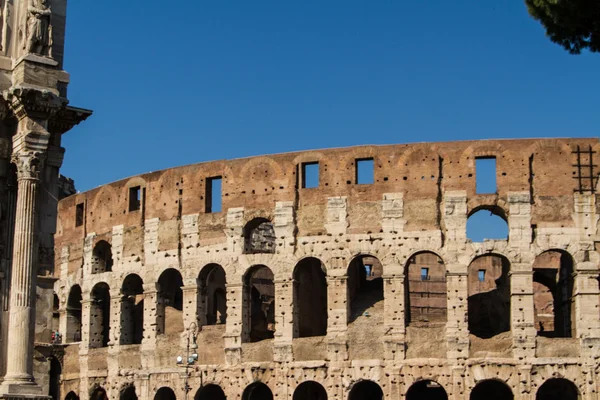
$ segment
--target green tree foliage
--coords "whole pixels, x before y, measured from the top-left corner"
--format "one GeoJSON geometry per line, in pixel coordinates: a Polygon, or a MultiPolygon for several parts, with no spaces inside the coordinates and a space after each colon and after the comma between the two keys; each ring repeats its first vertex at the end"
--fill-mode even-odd
{"type": "Polygon", "coordinates": [[[545,28],[548,36],[552,41],[560,45],[573,54],[578,54],[586,48],[593,52],[600,52],[600,0],[525,0],[531,16],[540,21],[545,28]]]}

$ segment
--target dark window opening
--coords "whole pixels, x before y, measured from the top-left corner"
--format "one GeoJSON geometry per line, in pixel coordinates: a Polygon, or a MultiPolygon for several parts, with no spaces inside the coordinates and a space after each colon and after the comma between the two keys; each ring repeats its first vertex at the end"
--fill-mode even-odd
{"type": "Polygon", "coordinates": [[[302,188],[317,188],[319,185],[319,162],[311,162],[307,163],[302,163],[302,188]]]}
{"type": "Polygon", "coordinates": [[[121,321],[120,344],[124,345],[135,344],[141,344],[143,337],[143,322],[144,304],[143,281],[137,274],[131,274],[126,277],[122,285],[121,312],[121,321]]]}
{"type": "Polygon", "coordinates": [[[112,255],[111,246],[107,241],[101,240],[96,245],[93,250],[92,255],[92,274],[96,274],[101,273],[108,272],[112,271],[113,261],[112,255]]]}
{"type": "Polygon", "coordinates": [[[348,316],[348,322],[351,323],[360,318],[367,317],[383,312],[383,267],[377,258],[367,255],[355,257],[350,264],[347,271],[347,292],[348,304],[350,304],[350,312],[348,316]]]}
{"type": "Polygon", "coordinates": [[[580,397],[579,391],[576,385],[572,382],[563,378],[553,378],[549,379],[541,385],[536,394],[536,400],[578,400],[580,397]]]}
{"type": "Polygon", "coordinates": [[[89,326],[90,333],[89,344],[90,348],[94,348],[107,347],[110,339],[109,335],[110,329],[110,291],[108,286],[104,283],[100,283],[93,287],[91,294],[90,327],[89,326]]]}
{"type": "Polygon", "coordinates": [[[436,327],[445,325],[447,321],[447,293],[446,270],[444,262],[437,254],[430,252],[420,252],[409,259],[406,267],[405,290],[405,320],[406,326],[421,327],[436,327]]]}
{"type": "Polygon", "coordinates": [[[199,388],[195,396],[194,395],[194,400],[226,400],[226,396],[220,386],[213,384],[209,384],[199,388]]]}
{"type": "Polygon", "coordinates": [[[479,282],[484,282],[485,280],[485,272],[487,271],[483,270],[479,270],[478,273],[478,278],[479,282]]]}
{"type": "Polygon", "coordinates": [[[76,285],[71,288],[67,302],[67,321],[65,343],[81,342],[82,314],[82,294],[80,286],[76,285]]]}
{"type": "Polygon", "coordinates": [[[374,161],[371,157],[367,159],[356,159],[356,175],[355,179],[357,184],[374,184],[374,161]]]}
{"type": "Polygon", "coordinates": [[[161,387],[156,393],[154,397],[154,400],[176,400],[176,396],[174,392],[171,388],[167,387],[161,387]]]}
{"type": "Polygon", "coordinates": [[[474,387],[470,395],[469,400],[513,400],[514,398],[513,394],[509,386],[508,386],[503,382],[496,380],[491,379],[481,381],[474,387]]]}
{"type": "Polygon", "coordinates": [[[119,399],[122,400],[136,400],[139,398],[138,397],[136,393],[135,386],[131,385],[128,385],[121,389],[121,390],[119,394],[119,399]]]}
{"type": "Polygon", "coordinates": [[[259,265],[251,268],[246,274],[244,281],[244,289],[243,293],[245,306],[243,312],[244,312],[243,337],[244,342],[256,342],[274,338],[275,326],[275,299],[274,276],[272,271],[267,267],[263,265],[259,265]]]}
{"type": "Polygon", "coordinates": [[[206,205],[205,204],[206,213],[217,213],[222,211],[222,177],[219,177],[206,178],[206,193],[205,197],[206,205]]]}
{"type": "Polygon", "coordinates": [[[273,396],[272,392],[268,386],[261,382],[255,382],[246,387],[242,395],[242,400],[273,400],[273,396]]]}
{"type": "Polygon", "coordinates": [[[434,400],[447,400],[448,398],[446,392],[442,386],[434,381],[428,380],[424,380],[416,383],[411,386],[408,391],[406,395],[406,400],[417,400],[421,399],[434,400]]]}
{"type": "Polygon", "coordinates": [[[201,326],[208,325],[214,325],[225,324],[227,315],[226,292],[226,277],[224,269],[219,264],[209,264],[202,269],[199,275],[198,280],[200,287],[197,294],[198,308],[198,313],[201,326]]]}
{"type": "Polygon", "coordinates": [[[497,189],[496,176],[496,157],[483,157],[479,158],[476,158],[476,194],[491,194],[496,193],[497,189]]]}
{"type": "Polygon", "coordinates": [[[348,396],[348,400],[383,400],[384,396],[381,387],[376,383],[372,381],[368,380],[363,380],[354,384],[348,396]]]}
{"type": "Polygon", "coordinates": [[[179,271],[175,269],[171,268],[164,271],[160,276],[158,281],[159,291],[158,295],[157,320],[157,335],[173,335],[181,333],[184,329],[183,322],[183,280],[179,271]]]}
{"type": "Polygon", "coordinates": [[[140,185],[135,187],[131,187],[129,190],[129,211],[136,211],[140,209],[141,203],[141,189],[140,185]]]}
{"type": "Polygon", "coordinates": [[[302,260],[297,264],[294,270],[293,304],[294,310],[294,337],[304,337],[325,336],[327,329],[328,308],[327,307],[327,286],[326,277],[323,264],[319,259],[310,257],[302,260]]]}
{"type": "Polygon", "coordinates": [[[76,227],[82,226],[84,222],[84,203],[80,203],[76,205],[76,227]]]}
{"type": "Polygon", "coordinates": [[[276,239],[274,226],[268,219],[262,218],[255,218],[246,224],[244,231],[245,244],[244,249],[244,254],[269,253],[275,253],[276,249],[276,239]]]}
{"type": "Polygon", "coordinates": [[[293,396],[293,400],[327,400],[327,393],[324,387],[320,384],[316,382],[312,381],[307,381],[300,384],[295,390],[293,396]]]}
{"type": "Polygon", "coordinates": [[[421,280],[425,281],[428,280],[429,280],[429,269],[427,268],[421,268],[421,280]]]}

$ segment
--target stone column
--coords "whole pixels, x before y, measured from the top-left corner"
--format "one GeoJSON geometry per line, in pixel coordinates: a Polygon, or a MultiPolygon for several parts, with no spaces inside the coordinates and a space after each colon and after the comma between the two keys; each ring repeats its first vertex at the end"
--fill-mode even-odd
{"type": "Polygon", "coordinates": [[[109,322],[110,320],[109,340],[108,345],[111,346],[120,344],[121,330],[121,305],[123,297],[120,289],[110,289],[110,313],[109,322]]]}
{"type": "Polygon", "coordinates": [[[327,330],[328,358],[332,361],[344,361],[348,359],[347,342],[347,327],[349,311],[347,283],[347,276],[327,276],[328,300],[328,325],[327,330]]]}
{"type": "Polygon", "coordinates": [[[157,329],[158,318],[157,314],[158,302],[158,284],[153,283],[143,285],[144,295],[144,317],[143,315],[144,333],[142,343],[144,345],[154,347],[156,343],[157,329]]]}
{"type": "Polygon", "coordinates": [[[274,360],[280,362],[293,361],[292,344],[294,326],[293,315],[293,279],[283,279],[274,281],[276,306],[275,313],[275,323],[276,329],[274,335],[274,360]]]}
{"type": "Polygon", "coordinates": [[[469,349],[468,312],[468,266],[461,264],[447,264],[447,294],[448,292],[447,313],[446,338],[448,347],[447,354],[448,359],[465,359],[469,357],[469,349]]]}
{"type": "MultiPolygon", "coordinates": [[[[384,322],[386,334],[384,338],[384,356],[386,360],[403,360],[405,357],[405,334],[406,330],[405,325],[405,275],[401,274],[383,276],[384,284],[384,322]]],[[[394,269],[402,270],[399,266],[394,269]]]]}
{"type": "Polygon", "coordinates": [[[536,337],[537,332],[534,325],[533,275],[531,263],[515,263],[511,265],[510,281],[511,279],[511,328],[513,340],[513,348],[514,356],[520,359],[522,358],[535,357],[536,337]]]}
{"type": "Polygon", "coordinates": [[[226,284],[227,296],[227,308],[226,331],[224,336],[226,363],[229,365],[238,365],[241,361],[241,346],[242,338],[243,316],[243,292],[244,286],[240,283],[234,284],[226,284]]]}
{"type": "Polygon", "coordinates": [[[9,328],[7,350],[7,365],[6,374],[3,386],[9,388],[9,392],[15,392],[11,385],[33,384],[33,350],[35,319],[35,291],[37,272],[37,241],[36,228],[39,179],[39,175],[43,167],[43,154],[35,152],[21,152],[13,155],[13,161],[17,166],[18,191],[11,284],[9,328]]]}

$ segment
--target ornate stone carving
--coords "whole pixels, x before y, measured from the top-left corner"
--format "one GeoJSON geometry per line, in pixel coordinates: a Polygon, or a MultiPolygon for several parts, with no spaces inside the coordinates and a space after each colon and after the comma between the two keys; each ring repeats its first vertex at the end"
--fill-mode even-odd
{"type": "Polygon", "coordinates": [[[38,180],[42,169],[43,168],[44,154],[39,152],[18,152],[20,153],[13,154],[11,160],[17,167],[17,175],[19,180],[24,179],[38,180]]]}
{"type": "Polygon", "coordinates": [[[27,116],[35,118],[48,118],[64,108],[68,103],[67,99],[60,97],[49,91],[32,88],[22,87],[17,86],[9,89],[3,92],[3,96],[19,120],[27,116]]]}
{"type": "Polygon", "coordinates": [[[48,0],[30,0],[28,11],[26,48],[27,52],[49,57],[52,57],[52,31],[51,20],[52,12],[48,3],[48,0]]]}

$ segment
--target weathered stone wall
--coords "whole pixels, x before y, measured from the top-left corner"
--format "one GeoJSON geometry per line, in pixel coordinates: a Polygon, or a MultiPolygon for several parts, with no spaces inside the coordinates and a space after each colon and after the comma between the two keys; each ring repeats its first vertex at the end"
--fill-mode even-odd
{"type": "Polygon", "coordinates": [[[123,387],[133,384],[140,399],[152,399],[161,387],[170,387],[178,397],[183,396],[184,372],[175,362],[178,355],[185,356],[189,326],[197,335],[199,360],[191,370],[190,383],[193,393],[211,383],[219,386],[228,398],[242,398],[243,389],[260,380],[279,398],[291,399],[299,384],[309,381],[321,383],[330,399],[359,398],[364,387],[357,382],[374,381],[387,398],[413,398],[421,380],[436,381],[452,399],[467,399],[472,394],[495,390],[493,382],[501,382],[519,399],[534,399],[542,384],[573,382],[583,399],[597,399],[600,350],[600,309],[598,233],[595,179],[589,177],[589,153],[577,158],[576,149],[600,150],[597,139],[543,139],[370,146],[284,154],[198,164],[141,175],[66,198],[60,202],[56,243],[56,292],[60,298],[61,331],[66,329],[70,313],[66,304],[73,285],[82,287],[81,342],[68,345],[64,363],[71,371],[63,376],[62,397],[71,390],[84,399],[96,385],[105,389],[110,399],[118,397],[123,387]],[[557,338],[540,330],[544,297],[533,267],[548,262],[550,249],[573,263],[559,296],[566,301],[561,321],[570,321],[572,329],[557,338]],[[466,239],[466,219],[479,209],[489,209],[507,220],[510,238],[473,243],[466,239]],[[132,313],[125,313],[132,301],[122,289],[125,279],[134,273],[143,281],[143,336],[140,344],[121,344],[122,329],[131,332],[132,313]],[[94,290],[107,284],[110,292],[108,344],[98,348],[94,290]],[[476,194],[476,157],[496,157],[497,192],[490,194],[476,194]],[[206,213],[207,178],[222,177],[222,211],[206,213]],[[226,315],[215,319],[217,282],[208,278],[215,264],[224,270],[226,315]],[[111,245],[112,271],[94,273],[94,248],[102,239],[111,245]],[[319,162],[319,188],[306,189],[298,186],[301,163],[319,162]],[[373,158],[375,163],[374,184],[356,184],[355,160],[373,158]],[[316,326],[300,327],[310,314],[326,310],[326,333],[315,337],[316,326]],[[260,323],[274,331],[271,338],[252,339],[251,331],[260,323]],[[140,187],[141,205],[132,209],[129,195],[140,187]],[[76,226],[77,206],[85,210],[83,224],[76,226]],[[302,276],[298,268],[322,268],[302,276]],[[421,268],[429,268],[430,279],[421,279],[421,268]],[[181,278],[181,288],[167,283],[181,278]],[[298,293],[311,293],[310,301],[298,293]],[[181,306],[172,303],[181,295],[181,306]]]}

